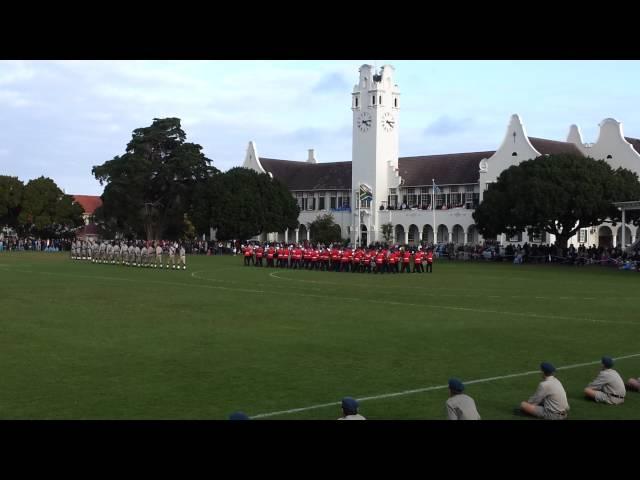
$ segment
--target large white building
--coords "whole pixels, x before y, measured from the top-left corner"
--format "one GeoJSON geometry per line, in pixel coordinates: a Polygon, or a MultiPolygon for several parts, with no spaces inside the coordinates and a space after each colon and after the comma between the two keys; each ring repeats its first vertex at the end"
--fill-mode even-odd
{"type": "MultiPolygon", "coordinates": [[[[390,222],[394,227],[393,242],[411,244],[423,241],[432,243],[451,242],[455,244],[476,243],[483,241],[474,224],[472,213],[479,203],[488,184],[495,181],[502,171],[523,161],[547,154],[570,153],[606,160],[613,168],[623,167],[640,174],[640,139],[624,137],[621,123],[611,118],[601,121],[599,137],[595,143],[584,143],[578,126],[571,125],[566,142],[529,137],[519,116],[512,115],[502,142],[495,151],[460,153],[399,158],[400,92],[394,81],[394,67],[386,64],[377,71],[370,65],[362,65],[359,70],[359,79],[352,92],[351,107],[353,114],[352,161],[317,163],[313,149],[309,151],[307,161],[294,161],[260,157],[255,142],[249,142],[243,166],[278,178],[288,186],[300,206],[299,229],[267,235],[267,239],[292,242],[309,238],[308,224],[321,214],[332,213],[342,230],[342,236],[357,244],[383,241],[381,226],[390,222]],[[434,180],[437,187],[432,198],[434,180]]],[[[623,226],[602,225],[596,228],[582,228],[570,242],[576,244],[613,246],[619,244],[623,226]]],[[[509,239],[504,234],[496,239],[501,243],[550,243],[555,240],[549,235],[531,238],[525,232],[509,239]]],[[[624,242],[629,245],[640,236],[640,230],[627,223],[624,242]]]]}

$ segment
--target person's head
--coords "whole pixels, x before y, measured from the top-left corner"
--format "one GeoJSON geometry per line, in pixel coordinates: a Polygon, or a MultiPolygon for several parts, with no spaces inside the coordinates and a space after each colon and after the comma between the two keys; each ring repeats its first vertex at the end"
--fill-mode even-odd
{"type": "Polygon", "coordinates": [[[464,390],[464,384],[459,379],[455,378],[451,378],[448,382],[449,389],[450,393],[450,397],[457,394],[461,394],[464,390]]]}
{"type": "Polygon", "coordinates": [[[614,360],[611,357],[607,356],[603,356],[601,360],[601,361],[603,368],[604,369],[608,369],[613,368],[614,364],[614,360]]]}
{"type": "Polygon", "coordinates": [[[249,420],[249,417],[244,413],[240,411],[232,413],[229,417],[229,420],[249,420]]]}
{"type": "Polygon", "coordinates": [[[544,377],[548,377],[553,375],[556,369],[555,368],[551,363],[547,362],[542,362],[540,365],[540,369],[542,372],[544,377]]]}
{"type": "Polygon", "coordinates": [[[348,397],[344,397],[341,404],[343,412],[345,416],[352,415],[356,415],[358,412],[358,402],[354,398],[348,397]]]}

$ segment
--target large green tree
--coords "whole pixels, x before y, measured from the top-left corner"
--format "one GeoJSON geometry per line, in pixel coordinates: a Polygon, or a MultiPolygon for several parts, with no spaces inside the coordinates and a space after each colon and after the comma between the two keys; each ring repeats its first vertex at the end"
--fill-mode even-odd
{"type": "MultiPolygon", "coordinates": [[[[526,231],[530,234],[544,232],[555,235],[557,244],[565,248],[568,241],[579,229],[604,223],[620,221],[620,212],[611,203],[640,199],[640,183],[636,174],[621,167],[615,170],[605,161],[568,154],[560,154],[540,157],[520,163],[503,171],[495,183],[491,184],[485,193],[483,201],[475,211],[473,217],[481,234],[486,237],[494,236],[503,233],[511,234],[526,231]]],[[[626,217],[637,222],[638,212],[626,217]]]]}
{"type": "Polygon", "coordinates": [[[193,213],[191,220],[199,233],[208,233],[209,227],[215,228],[217,238],[222,240],[233,239],[245,240],[265,232],[281,232],[288,228],[292,229],[297,227],[299,210],[295,200],[285,185],[265,174],[261,174],[249,169],[238,167],[212,177],[198,185],[195,197],[193,213]]]}
{"type": "Polygon", "coordinates": [[[151,126],[134,130],[124,154],[93,168],[92,172],[101,185],[106,184],[102,197],[103,207],[98,216],[110,228],[116,228],[127,236],[143,235],[149,240],[162,238],[166,235],[177,239],[189,225],[185,221],[185,214],[189,214],[193,207],[193,195],[198,184],[207,180],[218,172],[204,155],[200,145],[186,142],[186,133],[182,130],[179,118],[154,119],[151,126]]]}
{"type": "Polygon", "coordinates": [[[312,222],[308,225],[309,229],[310,237],[313,242],[328,244],[342,241],[340,226],[335,223],[333,215],[329,214],[319,216],[312,222]]]}
{"type": "Polygon", "coordinates": [[[16,177],[6,176],[0,176],[0,225],[7,225],[15,228],[18,224],[18,216],[20,212],[20,208],[22,201],[24,186],[23,182],[16,177]]]}
{"type": "Polygon", "coordinates": [[[18,218],[19,229],[24,233],[30,233],[42,236],[60,236],[70,232],[74,228],[83,224],[82,214],[83,210],[81,206],[73,201],[73,197],[64,193],[51,178],[40,177],[29,181],[24,187],[18,218]]]}

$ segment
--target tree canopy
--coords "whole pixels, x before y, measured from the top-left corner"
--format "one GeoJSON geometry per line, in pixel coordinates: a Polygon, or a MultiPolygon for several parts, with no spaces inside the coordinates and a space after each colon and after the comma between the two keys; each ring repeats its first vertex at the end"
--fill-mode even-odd
{"type": "Polygon", "coordinates": [[[44,177],[39,177],[28,182],[23,189],[19,207],[20,211],[17,218],[19,230],[25,233],[31,233],[43,236],[62,236],[73,228],[83,224],[82,214],[84,209],[74,201],[70,195],[65,195],[52,179],[44,177]]]}
{"type": "Polygon", "coordinates": [[[199,233],[208,232],[209,226],[216,229],[216,237],[221,240],[234,239],[249,239],[264,232],[283,231],[288,228],[296,228],[299,209],[293,197],[285,185],[266,174],[260,174],[252,170],[240,167],[236,167],[224,173],[215,176],[200,184],[195,195],[193,222],[199,233]]]}
{"type": "Polygon", "coordinates": [[[313,242],[328,244],[342,241],[340,226],[334,222],[334,217],[330,214],[325,214],[317,217],[314,221],[309,224],[309,229],[310,237],[313,242]]]}
{"type": "MultiPolygon", "coordinates": [[[[569,239],[581,228],[598,225],[602,223],[620,221],[621,212],[613,206],[613,202],[640,200],[640,184],[636,173],[620,168],[614,170],[606,161],[566,154],[559,154],[539,157],[510,167],[502,172],[495,183],[489,185],[482,202],[474,212],[473,217],[481,234],[486,237],[495,236],[502,233],[512,234],[525,231],[531,234],[545,232],[556,236],[556,243],[564,247],[569,239]]],[[[629,212],[626,219],[637,221],[639,212],[629,212]]]]}
{"type": "Polygon", "coordinates": [[[97,217],[110,229],[116,229],[128,236],[144,235],[148,239],[158,239],[168,236],[173,238],[181,235],[189,226],[185,219],[193,210],[194,193],[198,184],[212,178],[218,171],[204,155],[200,145],[186,142],[186,134],[182,129],[178,118],[155,118],[151,126],[134,130],[124,154],[93,168],[92,173],[101,185],[106,184],[102,197],[103,206],[97,217]]]}
{"type": "Polygon", "coordinates": [[[16,228],[18,224],[18,216],[20,212],[20,208],[22,201],[24,186],[23,182],[16,177],[6,176],[0,176],[0,224],[16,228]]]}

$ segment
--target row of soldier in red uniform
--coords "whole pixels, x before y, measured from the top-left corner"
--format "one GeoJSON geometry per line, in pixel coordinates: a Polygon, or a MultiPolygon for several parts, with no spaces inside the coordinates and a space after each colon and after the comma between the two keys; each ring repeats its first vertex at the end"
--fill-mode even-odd
{"type": "Polygon", "coordinates": [[[302,269],[345,272],[392,273],[431,272],[435,256],[432,249],[422,250],[411,250],[403,248],[380,248],[376,249],[368,248],[319,248],[295,246],[256,246],[249,245],[241,247],[245,266],[253,265],[260,267],[302,269]]]}

